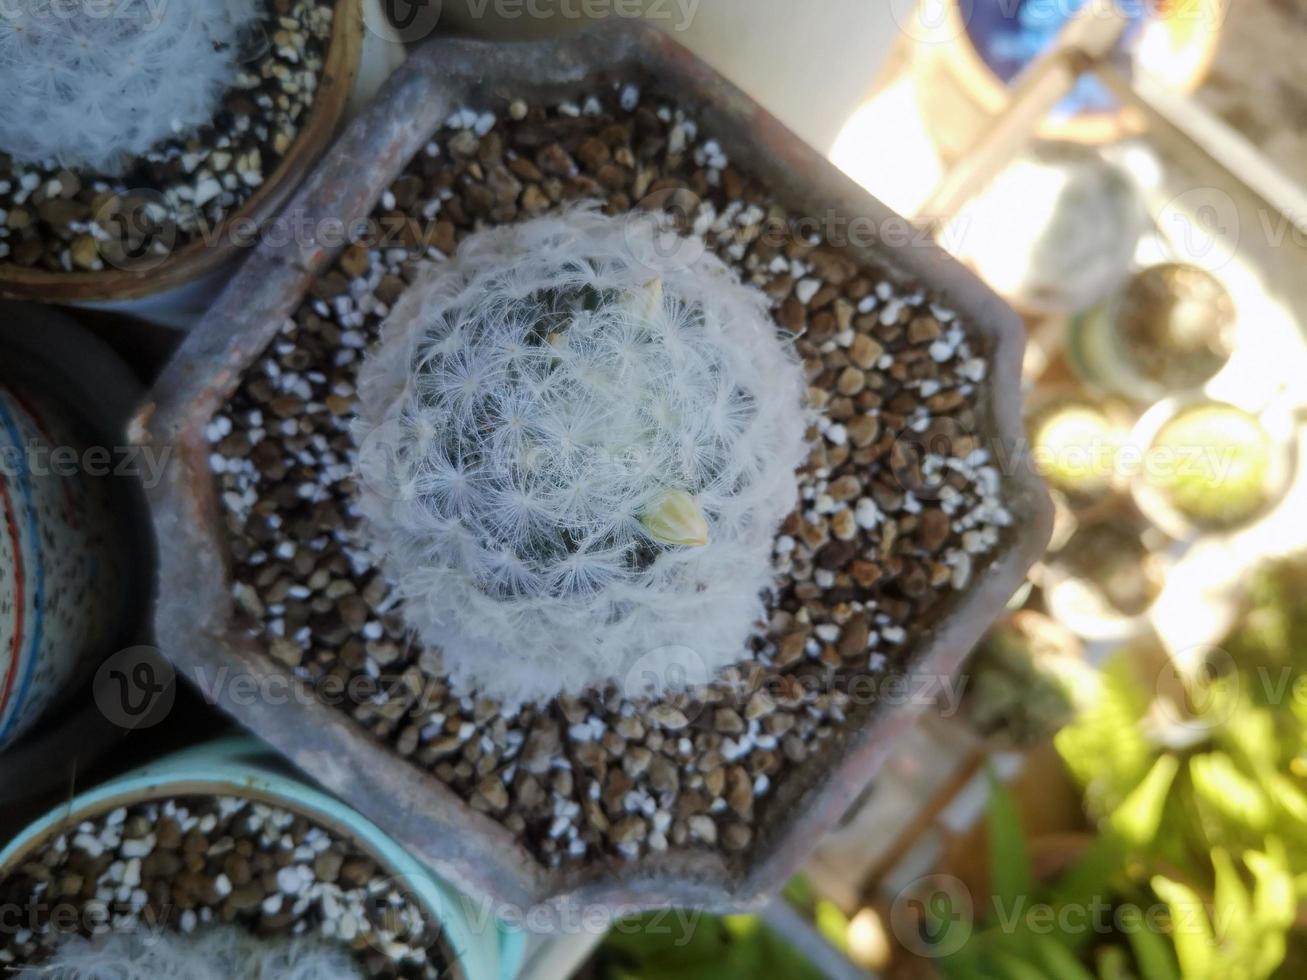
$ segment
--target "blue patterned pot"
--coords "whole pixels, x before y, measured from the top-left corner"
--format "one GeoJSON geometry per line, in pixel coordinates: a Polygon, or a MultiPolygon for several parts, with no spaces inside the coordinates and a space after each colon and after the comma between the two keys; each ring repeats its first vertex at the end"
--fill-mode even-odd
{"type": "Polygon", "coordinates": [[[86,443],[63,411],[28,388],[0,384],[0,750],[18,738],[93,666],[122,610],[122,572],[115,567],[116,542],[108,481],[85,476],[86,443]]]}

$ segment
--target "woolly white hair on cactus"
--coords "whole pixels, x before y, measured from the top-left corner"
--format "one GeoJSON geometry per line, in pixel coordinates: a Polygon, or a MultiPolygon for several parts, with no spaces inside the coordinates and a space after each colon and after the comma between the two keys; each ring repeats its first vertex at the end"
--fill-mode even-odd
{"type": "Polygon", "coordinates": [[[652,219],[620,221],[586,208],[472,235],[451,262],[428,267],[394,308],[359,379],[361,508],[369,523],[368,546],[382,556],[403,600],[405,617],[422,642],[441,651],[454,686],[514,704],[624,681],[637,663],[659,690],[707,680],[708,673],[744,658],[773,576],[771,557],[777,527],[797,502],[796,470],[806,456],[803,370],[792,346],[782,340],[761,293],[740,283],[722,262],[652,219]]]}
{"type": "Polygon", "coordinates": [[[104,935],[91,940],[75,937],[63,943],[49,961],[41,965],[28,967],[18,974],[18,980],[231,980],[362,980],[363,974],[344,946],[311,939],[259,940],[240,927],[223,927],[188,935],[139,931],[104,935]]]}
{"type": "Polygon", "coordinates": [[[72,168],[114,174],[170,137],[189,135],[213,120],[224,94],[237,79],[242,35],[263,13],[263,0],[26,0],[0,10],[0,150],[24,165],[55,162],[72,168]]]}

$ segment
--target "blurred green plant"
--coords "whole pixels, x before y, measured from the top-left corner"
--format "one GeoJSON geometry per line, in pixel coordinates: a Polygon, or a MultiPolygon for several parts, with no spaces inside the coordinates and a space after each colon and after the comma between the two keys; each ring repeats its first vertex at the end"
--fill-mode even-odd
{"type": "Polygon", "coordinates": [[[787,901],[810,919],[826,941],[843,953],[848,953],[851,919],[838,905],[820,896],[805,875],[796,875],[787,885],[783,893],[787,901]]]}
{"type": "Polygon", "coordinates": [[[1128,860],[1150,873],[1154,892],[1193,921],[1196,928],[1175,936],[1185,977],[1240,976],[1302,975],[1300,964],[1307,963],[1307,938],[1297,926],[1299,904],[1307,897],[1307,697],[1299,680],[1307,663],[1307,557],[1270,564],[1254,578],[1248,610],[1222,647],[1174,670],[1162,669],[1151,683],[1134,650],[1121,651],[1105,666],[1076,721],[1056,736],[1057,749],[1083,788],[1089,813],[1126,844],[1128,860]],[[1214,931],[1203,932],[1199,906],[1211,908],[1214,931]]]}
{"type": "Polygon", "coordinates": [[[1266,852],[1248,852],[1243,856],[1253,887],[1223,850],[1212,853],[1218,870],[1215,894],[1209,902],[1188,885],[1160,874],[1149,875],[1131,856],[1129,833],[1155,834],[1161,817],[1165,780],[1155,778],[1130,797],[1097,836],[1088,841],[1066,870],[1049,882],[1036,880],[1014,799],[993,779],[987,817],[992,892],[978,924],[966,920],[950,908],[935,911],[936,920],[926,924],[940,949],[960,948],[937,961],[945,978],[1005,980],[1223,980],[1255,980],[1272,976],[1285,957],[1285,934],[1293,920],[1296,899],[1282,844],[1269,840],[1266,852]]]}
{"type": "Polygon", "coordinates": [[[1307,896],[1307,683],[1298,680],[1307,675],[1307,556],[1270,565],[1254,578],[1248,610],[1220,650],[1203,651],[1176,668],[1159,666],[1138,648],[1120,651],[1076,693],[1078,716],[1054,739],[1059,752],[1080,786],[1098,831],[1063,873],[1048,881],[1036,880],[1014,802],[1003,787],[994,785],[987,817],[992,883],[990,905],[977,904],[976,923],[956,922],[950,914],[931,926],[946,949],[950,930],[974,928],[958,952],[939,961],[945,976],[1029,980],[1047,977],[1110,980],[1250,980],[1307,975],[1307,942],[1298,913],[1307,896]],[[1110,909],[1086,927],[1080,909],[1110,909]]]}
{"type": "Polygon", "coordinates": [[[754,980],[763,976],[773,980],[824,980],[824,975],[766,927],[757,915],[701,916],[684,935],[670,934],[658,913],[624,921],[607,936],[596,957],[596,976],[602,980],[754,980]]]}

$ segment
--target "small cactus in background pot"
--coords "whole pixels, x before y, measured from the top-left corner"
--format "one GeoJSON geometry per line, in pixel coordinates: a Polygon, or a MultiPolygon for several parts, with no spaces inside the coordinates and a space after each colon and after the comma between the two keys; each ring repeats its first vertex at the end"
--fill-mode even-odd
{"type": "Polygon", "coordinates": [[[145,932],[111,933],[89,940],[78,937],[68,940],[48,963],[23,970],[16,980],[133,980],[156,977],[183,980],[359,980],[364,976],[349,955],[348,947],[331,945],[318,940],[302,939],[286,942],[259,939],[239,927],[227,926],[187,935],[145,932]]]}
{"type": "Polygon", "coordinates": [[[583,209],[477,234],[463,244],[453,262],[426,270],[384,324],[381,345],[360,376],[361,505],[372,533],[368,543],[382,554],[403,598],[405,618],[423,643],[443,650],[445,667],[456,685],[514,704],[620,681],[638,664],[664,683],[687,682],[744,658],[773,576],[771,555],[777,527],[797,502],[796,470],[805,458],[804,377],[796,354],[780,337],[761,293],[743,285],[721,263],[651,219],[620,221],[583,209]],[[677,676],[688,650],[694,653],[689,676],[677,676]]]}
{"type": "Polygon", "coordinates": [[[264,9],[260,0],[36,0],[0,10],[0,151],[27,165],[54,162],[75,169],[114,174],[164,140],[196,131],[212,121],[225,93],[237,80],[243,33],[256,24],[264,9]]]}

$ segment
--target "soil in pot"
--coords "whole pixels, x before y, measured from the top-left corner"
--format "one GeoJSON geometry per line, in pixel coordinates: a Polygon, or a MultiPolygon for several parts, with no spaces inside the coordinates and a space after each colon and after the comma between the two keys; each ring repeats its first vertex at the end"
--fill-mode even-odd
{"type": "Polygon", "coordinates": [[[20,913],[24,921],[0,937],[0,968],[42,964],[68,937],[167,930],[188,935],[232,923],[265,938],[318,937],[351,952],[363,976],[375,978],[435,978],[448,976],[452,962],[427,913],[365,849],[298,814],[278,807],[238,797],[186,796],[114,808],[87,817],[56,836],[0,882],[0,907],[20,913]]]}
{"type": "MultiPolygon", "coordinates": [[[[177,133],[114,174],[53,164],[20,163],[0,149],[0,279],[6,266],[56,273],[155,268],[169,255],[196,241],[213,239],[225,219],[239,211],[271,179],[297,139],[314,102],[332,36],[337,0],[265,0],[260,18],[241,32],[237,73],[211,122],[197,131],[177,133]]],[[[34,7],[36,17],[67,17],[60,13],[34,7]]]]}
{"type": "Polygon", "coordinates": [[[1011,518],[1000,497],[1001,477],[977,434],[990,430],[978,392],[988,367],[981,338],[930,297],[863,269],[804,230],[761,183],[733,166],[719,143],[684,112],[629,83],[615,83],[578,102],[534,106],[518,101],[458,110],[382,197],[372,225],[386,240],[349,246],[303,303],[208,429],[230,537],[235,599],[248,631],[305,681],[342,690],[372,689],[374,697],[334,700],[362,726],[511,830],[549,868],[692,846],[745,853],[760,837],[772,787],[832,744],[849,714],[868,711],[880,684],[900,675],[908,650],[983,570],[1011,518]],[[747,660],[681,693],[645,699],[609,689],[515,709],[451,692],[436,653],[411,644],[399,599],[366,548],[356,507],[355,379],[382,321],[426,257],[442,261],[473,229],[525,219],[580,199],[598,199],[610,215],[662,204],[685,216],[684,226],[766,294],[805,362],[814,414],[811,457],[799,474],[801,507],[787,519],[773,549],[777,588],[747,660]]]}

